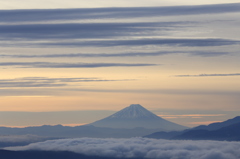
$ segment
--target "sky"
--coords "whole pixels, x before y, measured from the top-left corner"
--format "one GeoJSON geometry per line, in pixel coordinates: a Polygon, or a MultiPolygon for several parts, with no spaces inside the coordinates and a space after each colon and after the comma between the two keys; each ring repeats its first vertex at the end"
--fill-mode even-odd
{"type": "Polygon", "coordinates": [[[131,104],[140,104],[154,113],[168,120],[190,127],[198,125],[221,121],[237,116],[240,112],[240,73],[239,52],[240,36],[239,32],[240,20],[240,0],[213,0],[209,1],[171,0],[166,1],[152,0],[124,0],[118,1],[110,0],[104,1],[94,0],[90,1],[80,0],[59,1],[55,0],[42,1],[30,0],[0,0],[0,111],[1,126],[27,126],[48,124],[79,125],[92,122],[107,116],[131,104]]]}

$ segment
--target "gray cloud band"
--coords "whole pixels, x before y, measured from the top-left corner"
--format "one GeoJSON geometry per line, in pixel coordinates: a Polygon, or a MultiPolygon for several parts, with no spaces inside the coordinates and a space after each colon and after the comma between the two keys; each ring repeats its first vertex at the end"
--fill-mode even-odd
{"type": "Polygon", "coordinates": [[[219,76],[217,77],[224,76],[222,77],[229,76],[240,76],[240,73],[234,73],[232,74],[205,74],[191,75],[175,75],[175,77],[212,77],[219,76]]]}
{"type": "Polygon", "coordinates": [[[18,54],[11,55],[7,54],[0,54],[0,57],[15,58],[66,58],[64,57],[71,58],[82,57],[86,58],[103,57],[137,57],[154,56],[158,56],[172,54],[190,54],[190,55],[206,57],[213,56],[218,56],[230,54],[228,52],[224,52],[200,51],[193,51],[189,52],[185,51],[163,51],[161,52],[134,52],[130,53],[126,52],[118,53],[97,53],[99,54],[93,53],[77,53],[59,54],[44,54],[40,55],[18,54]]]}
{"type": "MultiPolygon", "coordinates": [[[[5,43],[1,43],[0,45],[3,47],[56,47],[70,47],[68,48],[77,47],[107,47],[130,46],[148,46],[146,45],[153,46],[165,46],[186,47],[208,47],[221,46],[234,45],[238,45],[240,42],[239,40],[226,39],[220,38],[215,39],[215,38],[187,39],[173,39],[147,38],[140,38],[142,39],[122,40],[100,40],[78,41],[74,41],[74,40],[70,42],[55,41],[45,42],[38,41],[32,42],[31,41],[23,42],[5,43]]],[[[198,51],[196,55],[199,55],[199,51],[198,51]]]]}
{"type": "Polygon", "coordinates": [[[57,140],[31,144],[27,146],[22,147],[18,147],[6,148],[9,150],[33,150],[56,151],[70,151],[87,155],[91,156],[114,157],[139,158],[166,159],[170,159],[174,158],[178,159],[182,158],[187,159],[214,159],[218,158],[225,159],[236,159],[240,158],[240,151],[239,153],[240,146],[240,142],[212,141],[184,141],[166,140],[162,140],[142,138],[120,139],[105,139],[83,138],[77,139],[67,139],[57,140]]]}
{"type": "Polygon", "coordinates": [[[144,32],[148,33],[151,31],[160,30],[166,31],[175,29],[183,27],[187,27],[188,22],[160,22],[156,23],[152,22],[146,23],[127,23],[121,22],[123,23],[69,23],[61,24],[63,23],[57,24],[27,24],[17,25],[19,24],[11,25],[0,25],[0,40],[19,40],[19,38],[22,40],[31,40],[50,39],[48,40],[57,39],[89,39],[104,38],[128,36],[135,36],[137,32],[141,32],[141,35],[144,36],[144,32]]]}
{"type": "Polygon", "coordinates": [[[143,17],[166,16],[171,16],[190,15],[207,14],[211,14],[239,12],[240,10],[240,3],[231,3],[229,4],[217,4],[209,5],[187,6],[181,6],[159,7],[139,7],[117,8],[101,8],[69,9],[55,9],[21,10],[1,10],[0,13],[1,15],[5,15],[0,17],[0,22],[19,22],[40,21],[64,20],[88,19],[104,18],[105,19],[118,18],[122,18],[126,19],[127,18],[143,17]]]}
{"type": "Polygon", "coordinates": [[[20,68],[90,68],[107,67],[133,67],[150,66],[156,66],[156,64],[134,63],[136,64],[126,63],[63,63],[39,62],[1,62],[0,65],[1,66],[22,67],[20,68]]]}
{"type": "Polygon", "coordinates": [[[219,46],[230,45],[239,44],[240,42],[240,41],[236,40],[226,39],[217,38],[217,39],[212,38],[202,39],[163,39],[157,38],[159,39],[149,38],[141,38],[143,39],[131,40],[95,40],[89,41],[69,42],[55,42],[43,43],[39,43],[39,45],[46,46],[55,46],[74,47],[105,47],[124,46],[141,46],[145,45],[168,46],[190,47],[199,47],[206,46],[204,47],[219,46]]]}
{"type": "Polygon", "coordinates": [[[72,85],[76,85],[80,83],[87,82],[102,82],[119,81],[130,81],[130,79],[126,80],[128,79],[111,80],[109,79],[91,78],[53,78],[35,77],[26,77],[24,78],[6,79],[0,79],[0,88],[15,87],[59,87],[72,85]]]}

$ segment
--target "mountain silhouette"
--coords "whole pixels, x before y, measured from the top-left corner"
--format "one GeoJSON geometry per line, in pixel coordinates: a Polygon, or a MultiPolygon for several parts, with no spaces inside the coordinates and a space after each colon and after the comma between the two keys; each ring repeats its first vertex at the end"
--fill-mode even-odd
{"type": "Polygon", "coordinates": [[[237,116],[231,119],[225,120],[227,121],[220,122],[212,123],[208,125],[201,125],[194,128],[192,129],[197,130],[202,129],[207,130],[211,130],[209,131],[214,130],[215,130],[225,127],[235,124],[240,123],[240,116],[237,116]]]}
{"type": "Polygon", "coordinates": [[[187,127],[168,121],[154,114],[142,106],[138,104],[133,104],[117,112],[116,113],[105,118],[97,121],[90,124],[88,125],[92,125],[96,127],[120,128],[125,128],[130,129],[140,127],[147,129],[159,129],[167,131],[179,130],[183,130],[187,128],[187,127]]]}
{"type": "Polygon", "coordinates": [[[201,129],[195,130],[191,130],[184,133],[178,136],[173,137],[172,139],[190,140],[212,140],[229,141],[240,141],[240,123],[236,123],[238,124],[233,124],[229,126],[224,127],[216,130],[210,130],[212,131],[201,129]]]}
{"type": "MultiPolygon", "coordinates": [[[[126,138],[143,136],[159,131],[177,131],[182,130],[188,128],[183,126],[173,123],[162,118],[154,114],[138,104],[134,104],[114,114],[101,120],[85,125],[73,127],[58,125],[50,126],[52,125],[45,125],[41,126],[20,128],[0,127],[0,135],[23,135],[30,134],[44,137],[63,138],[83,137],[112,138],[126,138]]],[[[13,145],[26,144],[24,143],[11,143],[13,145]]],[[[0,147],[6,145],[6,143],[0,143],[0,147]]]]}
{"type": "MultiPolygon", "coordinates": [[[[14,151],[4,150],[0,150],[0,153],[1,159],[126,159],[128,158],[116,157],[106,157],[94,156],[89,156],[82,154],[66,151],[14,151]]],[[[143,157],[139,157],[137,158],[130,158],[133,159],[143,159],[143,157]]]]}
{"type": "Polygon", "coordinates": [[[183,131],[176,131],[166,132],[162,131],[153,133],[145,136],[143,136],[148,138],[163,139],[168,139],[187,140],[211,140],[230,141],[240,141],[240,116],[234,117],[236,118],[226,120],[226,121],[215,123],[210,124],[205,126],[205,125],[198,126],[191,129],[187,129],[183,131]]]}

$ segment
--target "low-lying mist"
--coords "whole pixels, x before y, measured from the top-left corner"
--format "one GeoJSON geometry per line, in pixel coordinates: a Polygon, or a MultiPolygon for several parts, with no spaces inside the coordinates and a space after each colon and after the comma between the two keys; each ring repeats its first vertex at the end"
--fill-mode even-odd
{"type": "Polygon", "coordinates": [[[35,143],[26,146],[12,147],[4,148],[8,150],[23,151],[28,150],[51,151],[68,151],[82,154],[90,156],[108,157],[129,158],[141,158],[164,159],[240,159],[240,142],[214,141],[194,141],[172,140],[161,140],[144,138],[140,138],[120,139],[107,138],[109,139],[90,138],[62,139],[56,140],[51,140],[43,142],[35,143]]]}

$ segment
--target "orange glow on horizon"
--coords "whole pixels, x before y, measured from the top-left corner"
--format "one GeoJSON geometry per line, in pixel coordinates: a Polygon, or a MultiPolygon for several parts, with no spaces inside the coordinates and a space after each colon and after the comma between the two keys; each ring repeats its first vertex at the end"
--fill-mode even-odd
{"type": "MultiPolygon", "coordinates": [[[[20,126],[6,125],[0,125],[0,127],[4,127],[15,128],[20,128],[33,127],[37,127],[44,126],[44,124],[42,125],[28,125],[20,126]]],[[[73,127],[80,126],[88,124],[89,123],[81,123],[75,124],[77,123],[72,123],[70,124],[62,124],[59,125],[66,126],[73,127]]],[[[50,126],[55,126],[60,124],[46,124],[50,126]]]]}
{"type": "Polygon", "coordinates": [[[221,122],[223,121],[204,121],[202,122],[191,122],[188,124],[195,125],[208,125],[212,123],[216,123],[221,122]]]}

